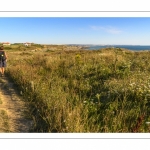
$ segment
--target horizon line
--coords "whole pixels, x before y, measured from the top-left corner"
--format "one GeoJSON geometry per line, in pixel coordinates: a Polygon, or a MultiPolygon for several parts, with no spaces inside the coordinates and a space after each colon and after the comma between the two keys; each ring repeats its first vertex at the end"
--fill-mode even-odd
{"type": "MultiPolygon", "coordinates": [[[[84,44],[72,43],[67,43],[69,44],[63,43],[65,44],[61,43],[40,43],[32,42],[28,42],[28,43],[35,44],[48,45],[91,45],[104,46],[111,46],[118,45],[131,46],[150,46],[150,44],[88,44],[82,43],[84,44]]],[[[25,43],[27,42],[12,42],[14,43],[9,42],[7,43],[14,44],[20,44],[25,43]]],[[[4,42],[0,42],[0,44],[6,43],[4,42]]]]}

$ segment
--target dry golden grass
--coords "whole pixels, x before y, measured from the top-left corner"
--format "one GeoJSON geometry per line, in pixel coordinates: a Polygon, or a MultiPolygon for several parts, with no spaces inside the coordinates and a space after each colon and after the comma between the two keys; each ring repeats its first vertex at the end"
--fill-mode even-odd
{"type": "Polygon", "coordinates": [[[17,85],[19,90],[22,91],[23,97],[25,98],[29,105],[30,114],[34,121],[35,131],[38,132],[150,132],[145,122],[150,119],[148,115],[149,109],[149,91],[148,87],[150,86],[149,77],[150,65],[148,62],[150,55],[148,52],[132,52],[127,50],[117,49],[105,49],[96,51],[78,50],[72,50],[61,51],[60,48],[55,51],[43,51],[33,52],[29,51],[25,52],[8,52],[9,59],[8,64],[7,73],[17,85]],[[33,88],[31,87],[31,81],[33,88]]]}

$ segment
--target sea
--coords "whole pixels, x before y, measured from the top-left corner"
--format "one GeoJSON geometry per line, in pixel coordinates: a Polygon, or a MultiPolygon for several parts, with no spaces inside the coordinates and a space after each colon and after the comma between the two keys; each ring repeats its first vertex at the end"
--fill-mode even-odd
{"type": "Polygon", "coordinates": [[[88,45],[90,46],[85,46],[87,50],[98,50],[104,48],[112,47],[117,48],[122,48],[134,51],[138,51],[149,50],[150,52],[150,45],[145,45],[147,46],[141,45],[102,45],[104,46],[100,45],[88,45]]]}

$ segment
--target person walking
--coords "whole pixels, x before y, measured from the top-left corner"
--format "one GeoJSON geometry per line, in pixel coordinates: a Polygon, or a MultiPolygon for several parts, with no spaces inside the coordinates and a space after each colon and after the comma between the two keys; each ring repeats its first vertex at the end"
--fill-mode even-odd
{"type": "Polygon", "coordinates": [[[7,56],[5,51],[4,50],[3,46],[1,46],[0,49],[0,72],[1,76],[4,76],[4,74],[7,62],[7,56]]]}

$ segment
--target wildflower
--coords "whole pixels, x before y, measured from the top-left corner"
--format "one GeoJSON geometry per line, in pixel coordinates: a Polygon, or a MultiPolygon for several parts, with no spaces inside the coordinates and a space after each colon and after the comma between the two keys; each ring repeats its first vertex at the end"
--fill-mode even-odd
{"type": "Polygon", "coordinates": [[[100,96],[101,95],[97,93],[96,96],[98,99],[99,101],[100,96]]]}
{"type": "Polygon", "coordinates": [[[87,101],[83,101],[84,104],[88,102],[87,101]]]}
{"type": "Polygon", "coordinates": [[[82,55],[78,54],[74,57],[77,59],[81,58],[81,56],[82,55]]]}
{"type": "Polygon", "coordinates": [[[131,83],[132,84],[128,84],[133,87],[133,84],[131,83]]]}

